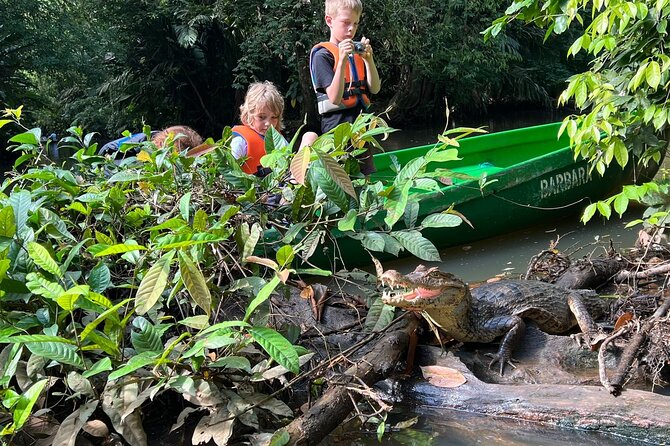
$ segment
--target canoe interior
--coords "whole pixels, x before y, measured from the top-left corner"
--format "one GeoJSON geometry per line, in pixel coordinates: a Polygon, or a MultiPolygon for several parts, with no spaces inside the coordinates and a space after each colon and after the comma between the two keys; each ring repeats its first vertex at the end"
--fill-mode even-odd
{"type": "MultiPolygon", "coordinates": [[[[460,159],[443,163],[431,163],[428,167],[428,172],[442,167],[478,178],[484,173],[489,176],[511,167],[522,164],[560,150],[565,150],[569,148],[569,139],[565,133],[559,139],[557,135],[561,124],[556,122],[544,125],[470,137],[460,140],[458,150],[460,159]]],[[[414,158],[422,155],[436,145],[431,144],[374,155],[377,172],[372,176],[372,180],[392,180],[395,175],[391,168],[393,155],[403,166],[414,158]]],[[[453,179],[453,185],[468,181],[463,179],[453,179]]]]}

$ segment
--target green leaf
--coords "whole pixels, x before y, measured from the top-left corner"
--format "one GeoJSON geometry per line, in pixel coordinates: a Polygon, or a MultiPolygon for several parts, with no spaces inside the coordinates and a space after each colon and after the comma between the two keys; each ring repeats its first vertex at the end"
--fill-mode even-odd
{"type": "Polygon", "coordinates": [[[361,234],[361,242],[364,247],[369,250],[374,251],[380,252],[384,251],[385,243],[384,238],[379,234],[375,232],[369,232],[367,231],[361,234]]]}
{"type": "Polygon", "coordinates": [[[417,257],[423,260],[430,261],[441,261],[440,256],[438,251],[434,245],[429,240],[425,238],[418,231],[397,231],[390,234],[402,244],[404,248],[417,257]]]}
{"type": "Polygon", "coordinates": [[[34,406],[40,397],[45,387],[49,380],[47,378],[34,383],[24,394],[20,396],[19,400],[13,408],[12,412],[13,418],[13,422],[11,426],[5,428],[2,433],[3,435],[15,432],[21,429],[31,415],[34,406]]]}
{"type": "Polygon", "coordinates": [[[167,284],[172,260],[174,256],[175,251],[168,251],[147,271],[138,288],[135,299],[135,307],[137,314],[144,314],[154,306],[161,296],[167,284]]]}
{"type": "Polygon", "coordinates": [[[312,170],[315,180],[319,187],[328,198],[332,202],[344,211],[348,211],[349,207],[349,201],[346,193],[328,173],[323,167],[315,167],[312,170]]]}
{"type": "Polygon", "coordinates": [[[117,245],[110,246],[99,252],[94,255],[95,257],[99,257],[111,255],[116,254],[121,254],[134,251],[142,250],[146,250],[147,248],[141,245],[131,244],[115,244],[117,245]]]}
{"type": "Polygon", "coordinates": [[[283,268],[289,266],[294,258],[295,254],[292,245],[285,245],[280,248],[277,253],[276,258],[278,264],[283,268]]]}
{"type": "Polygon", "coordinates": [[[62,343],[75,345],[75,342],[69,339],[58,336],[44,335],[36,334],[34,335],[18,335],[9,337],[4,340],[4,342],[11,343],[52,343],[62,343]]]}
{"type": "Polygon", "coordinates": [[[209,316],[211,313],[212,299],[211,294],[206,281],[202,273],[198,267],[183,251],[179,251],[179,266],[182,279],[190,295],[197,305],[209,316]]]}
{"type": "Polygon", "coordinates": [[[656,89],[660,83],[661,79],[661,72],[659,64],[655,61],[651,61],[645,71],[646,79],[647,84],[653,89],[656,89]]]}
{"type": "Polygon", "coordinates": [[[422,221],[421,225],[425,228],[435,228],[454,227],[459,226],[462,222],[462,218],[454,214],[444,213],[438,213],[436,214],[432,214],[428,216],[422,221]]]}
{"type": "Polygon", "coordinates": [[[125,305],[133,299],[127,298],[102,313],[93,321],[88,323],[84,329],[80,334],[80,342],[83,342],[92,331],[103,321],[110,317],[116,313],[118,309],[125,305]]]}
{"type": "Polygon", "coordinates": [[[30,257],[35,263],[37,265],[44,270],[57,277],[62,277],[63,275],[54,259],[52,258],[47,249],[38,243],[34,242],[29,242],[27,248],[28,253],[30,257]]]}
{"type": "Polygon", "coordinates": [[[252,314],[258,306],[267,300],[280,282],[279,276],[276,275],[259,291],[257,295],[252,301],[247,308],[243,321],[247,322],[252,314]]]}
{"type": "Polygon", "coordinates": [[[249,235],[244,242],[242,253],[242,261],[245,261],[246,258],[252,255],[255,248],[260,238],[262,233],[262,229],[258,223],[254,223],[250,230],[249,235]]]}
{"type": "Polygon", "coordinates": [[[597,208],[600,213],[606,218],[609,219],[611,215],[611,209],[609,205],[605,202],[600,200],[597,204],[597,208]]]}
{"type": "Polygon", "coordinates": [[[356,200],[358,198],[354,189],[351,179],[341,166],[337,162],[336,160],[326,153],[316,149],[314,149],[318,156],[323,166],[332,180],[337,184],[337,186],[347,194],[356,200]]]}
{"type": "Polygon", "coordinates": [[[354,209],[350,209],[347,213],[342,219],[338,221],[338,229],[342,232],[353,231],[357,220],[358,211],[354,209]]]}
{"type": "Polygon", "coordinates": [[[16,233],[17,228],[15,219],[14,210],[12,206],[6,206],[0,210],[0,237],[5,237],[12,238],[16,233]]]}
{"type": "Polygon", "coordinates": [[[22,190],[18,192],[12,192],[8,201],[12,208],[16,219],[16,232],[21,233],[25,227],[28,217],[28,213],[32,203],[31,193],[25,190],[22,190]]]}
{"type": "Polygon", "coordinates": [[[247,372],[251,372],[251,366],[250,362],[247,358],[238,356],[227,356],[207,364],[207,367],[218,368],[235,369],[242,370],[247,372]]]}
{"type": "Polygon", "coordinates": [[[393,321],[395,313],[395,307],[386,304],[379,298],[377,298],[370,307],[365,322],[365,328],[369,331],[379,331],[385,328],[393,321]]]}
{"type": "Polygon", "coordinates": [[[623,194],[618,194],[613,202],[613,206],[615,210],[619,215],[620,217],[624,214],[628,207],[629,201],[629,199],[623,194]]]}
{"type": "Polygon", "coordinates": [[[112,381],[127,375],[143,367],[153,364],[157,360],[159,355],[154,354],[150,352],[144,352],[132,357],[131,357],[127,364],[113,372],[108,376],[108,381],[112,381]]]}
{"type": "Polygon", "coordinates": [[[60,342],[31,342],[26,344],[26,346],[33,354],[44,357],[57,362],[73,366],[79,369],[85,369],[84,364],[81,358],[77,353],[77,346],[60,342]]]}
{"type": "Polygon", "coordinates": [[[190,206],[191,192],[188,192],[182,196],[179,201],[179,209],[181,217],[186,221],[189,221],[190,215],[190,206]]]}
{"type": "Polygon", "coordinates": [[[21,144],[39,145],[41,136],[41,130],[37,127],[26,132],[16,135],[9,139],[9,142],[15,142],[21,144]]]}
{"type": "Polygon", "coordinates": [[[33,273],[26,274],[26,287],[33,293],[55,301],[58,297],[64,293],[64,290],[62,286],[45,278],[39,274],[33,273]]]}
{"type": "Polygon", "coordinates": [[[285,338],[280,334],[270,328],[262,327],[252,327],[249,331],[255,341],[279,364],[295,374],[299,374],[299,357],[293,345],[285,338]]]}
{"type": "Polygon", "coordinates": [[[89,378],[105,371],[108,371],[113,369],[110,357],[105,357],[97,362],[90,368],[86,371],[81,374],[86,378],[89,378]]]}
{"type": "Polygon", "coordinates": [[[209,319],[207,315],[198,315],[194,316],[188,317],[178,321],[179,324],[198,330],[201,330],[209,326],[209,319]]]}
{"type": "Polygon", "coordinates": [[[586,207],[581,218],[581,220],[584,224],[586,223],[594,216],[597,209],[597,205],[596,203],[592,203],[586,207]]]}
{"type": "MultiPolygon", "coordinates": [[[[133,182],[142,181],[148,177],[143,173],[129,170],[125,170],[120,172],[116,173],[110,177],[106,182],[110,184],[118,182],[133,182]]],[[[80,196],[79,200],[84,201],[80,196]]]]}
{"type": "Polygon", "coordinates": [[[162,353],[163,349],[163,345],[161,341],[161,333],[146,319],[140,316],[133,320],[133,326],[140,330],[131,332],[131,341],[135,350],[139,353],[148,352],[157,353],[162,353]]]}
{"type": "Polygon", "coordinates": [[[93,268],[92,268],[88,278],[88,282],[91,288],[91,290],[97,293],[101,293],[105,291],[110,286],[111,282],[111,273],[109,269],[104,262],[100,262],[93,268]]]}
{"type": "Polygon", "coordinates": [[[90,288],[88,285],[76,285],[66,291],[57,298],[56,301],[60,307],[67,311],[73,311],[75,308],[75,304],[78,299],[82,296],[86,296],[89,294],[90,288]]]}

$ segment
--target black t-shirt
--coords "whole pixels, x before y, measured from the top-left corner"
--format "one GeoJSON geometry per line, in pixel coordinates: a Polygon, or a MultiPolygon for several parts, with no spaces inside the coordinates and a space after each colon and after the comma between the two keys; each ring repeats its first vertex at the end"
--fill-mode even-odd
{"type": "MultiPolygon", "coordinates": [[[[312,62],[313,80],[316,91],[322,93],[326,94],[326,88],[331,85],[334,77],[334,71],[335,59],[331,52],[324,48],[319,48],[314,52],[312,62]]],[[[345,122],[353,122],[364,109],[360,104],[353,108],[338,110],[321,115],[321,132],[325,133],[335,127],[339,124],[345,122]]]]}

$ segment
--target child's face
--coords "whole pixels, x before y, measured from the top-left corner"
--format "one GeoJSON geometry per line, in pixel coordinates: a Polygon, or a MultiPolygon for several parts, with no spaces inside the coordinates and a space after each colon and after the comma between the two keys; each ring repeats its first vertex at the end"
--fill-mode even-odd
{"type": "Polygon", "coordinates": [[[257,108],[255,112],[251,115],[251,119],[250,126],[261,135],[265,135],[270,126],[274,127],[275,129],[278,128],[279,120],[278,114],[273,112],[270,108],[264,105],[257,108]]]}
{"type": "Polygon", "coordinates": [[[338,9],[337,16],[330,16],[326,15],[325,18],[327,24],[331,30],[331,41],[335,40],[335,44],[347,39],[353,39],[359,26],[360,14],[350,9],[344,8],[338,9]]]}

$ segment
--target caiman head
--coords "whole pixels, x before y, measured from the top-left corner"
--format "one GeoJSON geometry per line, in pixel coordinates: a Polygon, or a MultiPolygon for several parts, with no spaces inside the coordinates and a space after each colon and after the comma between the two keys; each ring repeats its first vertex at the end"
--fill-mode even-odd
{"type": "Polygon", "coordinates": [[[391,288],[383,292],[382,299],[386,304],[409,309],[420,310],[444,305],[452,306],[463,300],[469,293],[467,285],[452,274],[443,272],[436,267],[428,268],[420,264],[412,273],[403,274],[395,270],[387,270],[379,275],[379,279],[382,284],[391,288]]]}

